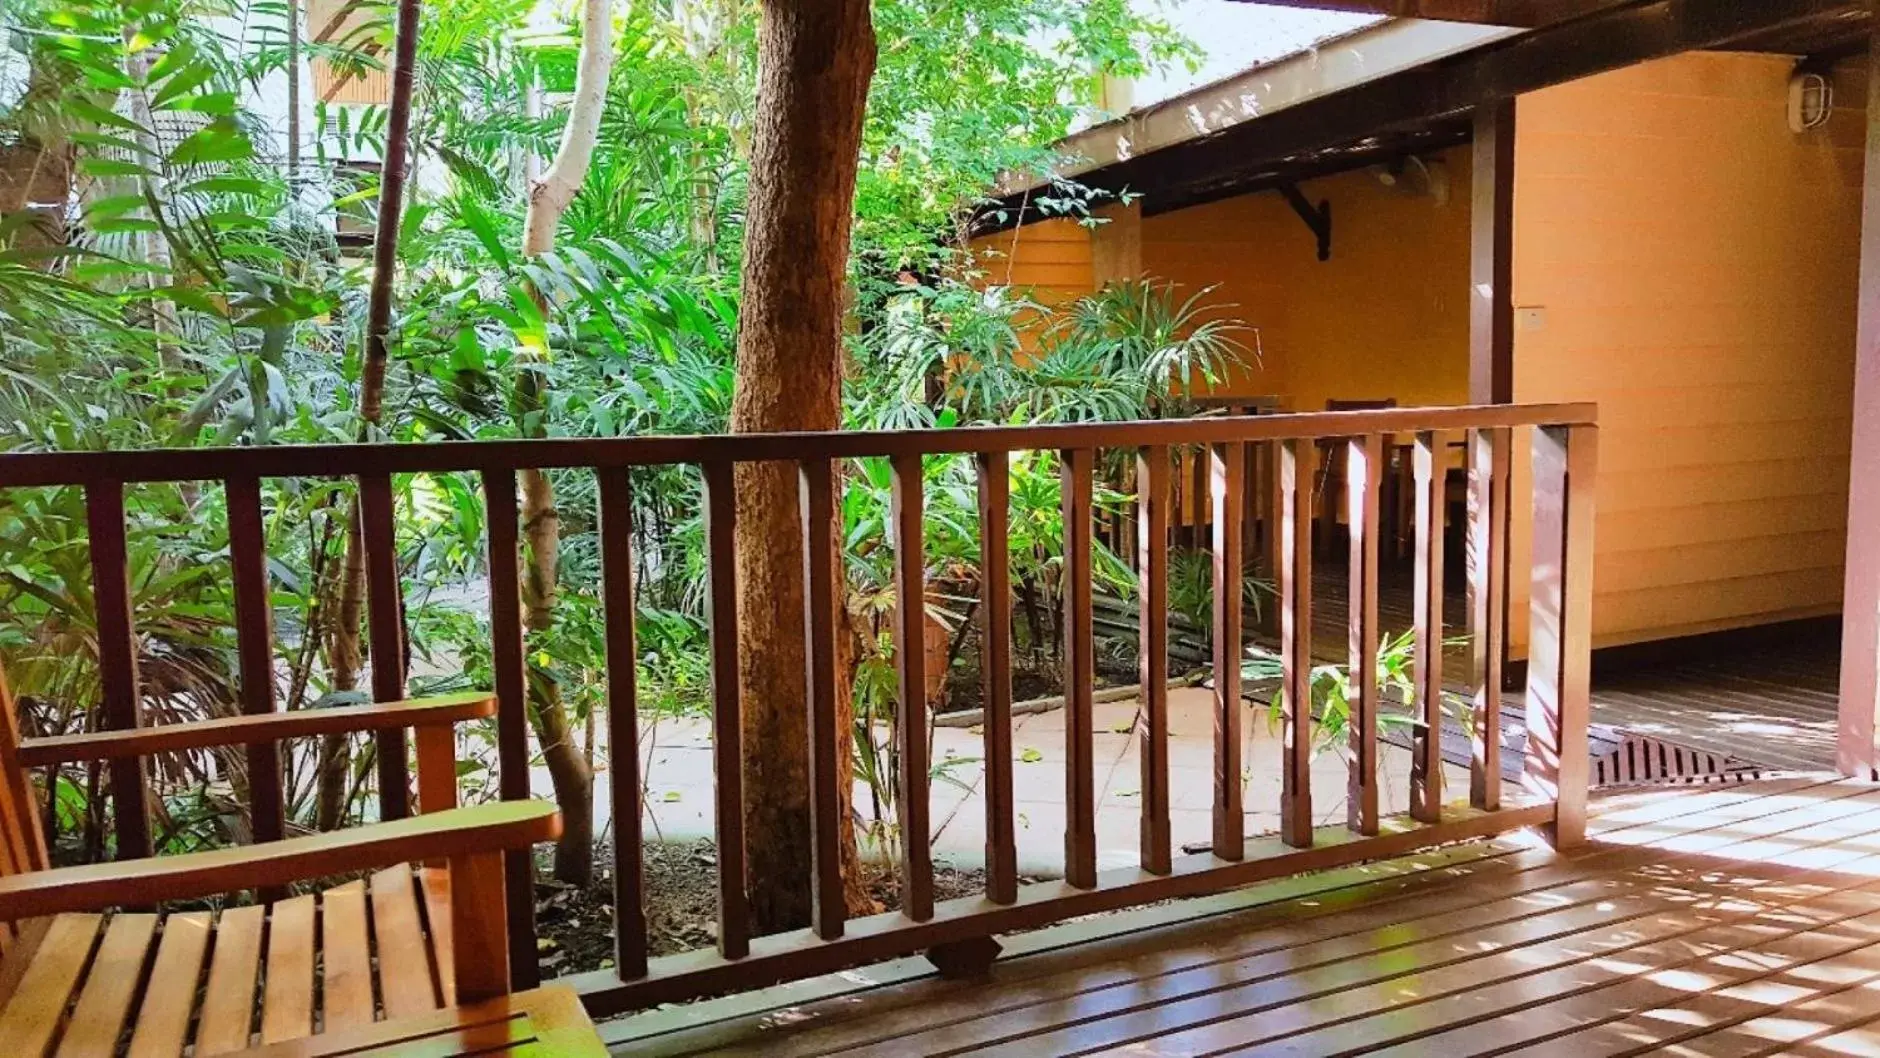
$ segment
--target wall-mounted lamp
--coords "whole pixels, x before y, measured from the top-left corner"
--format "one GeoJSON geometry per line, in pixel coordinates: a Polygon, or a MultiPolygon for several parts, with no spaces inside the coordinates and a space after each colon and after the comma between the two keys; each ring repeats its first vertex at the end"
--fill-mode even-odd
{"type": "Polygon", "coordinates": [[[1825,73],[1797,69],[1788,83],[1787,119],[1791,132],[1800,133],[1821,127],[1828,121],[1833,109],[1833,86],[1825,73]]]}

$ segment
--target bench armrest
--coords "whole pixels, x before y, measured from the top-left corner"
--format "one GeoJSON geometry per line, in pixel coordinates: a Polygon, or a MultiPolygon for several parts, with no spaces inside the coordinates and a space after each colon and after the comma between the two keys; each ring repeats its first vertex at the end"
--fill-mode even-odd
{"type": "Polygon", "coordinates": [[[401,863],[521,849],[559,837],[562,820],[552,804],[525,800],[490,803],[257,845],[196,853],[27,872],[0,878],[0,921],[11,921],[66,912],[93,911],[115,906],[142,906],[166,900],[193,899],[241,890],[284,886],[291,882],[385,867],[401,863]]]}
{"type": "Polygon", "coordinates": [[[23,740],[18,750],[23,767],[42,767],[70,763],[142,757],[161,753],[278,741],[287,738],[443,725],[496,715],[497,700],[486,692],[467,692],[428,698],[232,717],[148,727],[23,740]]]}

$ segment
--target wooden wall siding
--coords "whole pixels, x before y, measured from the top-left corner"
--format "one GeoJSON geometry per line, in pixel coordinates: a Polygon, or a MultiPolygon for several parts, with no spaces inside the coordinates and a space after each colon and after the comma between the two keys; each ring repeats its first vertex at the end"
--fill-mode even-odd
{"type": "Polygon", "coordinates": [[[1143,219],[1140,256],[1146,273],[1174,280],[1188,291],[1219,283],[1214,299],[1234,306],[1231,315],[1259,328],[1264,360],[1256,376],[1234,380],[1225,392],[1286,394],[1296,410],[1322,409],[1328,398],[1396,397],[1403,406],[1468,403],[1468,296],[1470,269],[1470,153],[1465,146],[1439,155],[1450,184],[1446,202],[1389,189],[1367,170],[1307,182],[1302,188],[1310,199],[1331,201],[1334,219],[1331,259],[1318,262],[1315,239],[1278,193],[1246,195],[1143,219]]]}
{"type": "MultiPolygon", "coordinates": [[[[390,79],[388,69],[375,69],[343,77],[328,60],[315,58],[311,63],[315,99],[335,104],[368,105],[387,105],[390,99],[390,79]]],[[[308,0],[303,31],[309,41],[318,39],[338,19],[336,30],[326,38],[329,42],[359,49],[366,43],[358,29],[371,15],[363,11],[345,12],[352,0],[308,0]]],[[[389,65],[389,54],[380,54],[380,61],[389,65]]]]}
{"type": "MultiPolygon", "coordinates": [[[[1056,307],[1093,292],[1092,243],[1090,231],[1071,219],[1054,219],[1033,224],[973,240],[970,246],[976,258],[974,264],[983,285],[1011,287],[1043,305],[1056,307]]],[[[1033,336],[1028,330],[1024,335],[1028,348],[1033,336]]]]}
{"type": "MultiPolygon", "coordinates": [[[[1791,58],[1695,52],[1523,96],[1519,104],[1514,290],[1517,309],[1543,312],[1541,321],[1517,317],[1514,396],[1518,400],[1596,400],[1600,405],[1602,452],[1594,614],[1596,644],[1609,645],[1835,612],[1840,602],[1848,463],[1864,95],[1861,76],[1839,78],[1834,118],[1821,130],[1798,135],[1788,131],[1784,111],[1791,58]]],[[[1525,548],[1525,520],[1516,514],[1516,548],[1525,548]]],[[[1524,456],[1515,460],[1518,490],[1527,469],[1524,456]]],[[[1516,614],[1527,586],[1515,578],[1516,614]]],[[[1516,650],[1526,641],[1517,621],[1516,650]]]]}

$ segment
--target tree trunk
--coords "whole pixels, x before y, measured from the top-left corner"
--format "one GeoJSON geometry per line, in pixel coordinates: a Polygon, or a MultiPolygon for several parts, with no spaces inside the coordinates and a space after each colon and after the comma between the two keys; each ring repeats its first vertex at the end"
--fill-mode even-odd
{"type": "Polygon", "coordinates": [[[286,50],[287,94],[286,155],[289,189],[296,194],[300,185],[299,177],[301,122],[300,108],[301,64],[300,0],[286,0],[286,50]]]}
{"type": "MultiPolygon", "coordinates": [[[[759,71],[747,212],[732,427],[734,432],[832,430],[840,427],[841,341],[846,268],[862,118],[876,53],[868,0],[774,0],[763,8],[759,37],[759,71]]],[[[765,932],[801,927],[809,922],[809,786],[802,543],[796,467],[766,462],[736,467],[738,605],[748,885],[755,928],[765,932]]],[[[850,696],[840,692],[838,726],[848,750],[850,696]]],[[[843,845],[853,848],[852,828],[843,845]]]]}
{"type": "MultiPolygon", "coordinates": [[[[359,397],[362,439],[374,439],[381,421],[398,241],[403,208],[419,17],[419,0],[398,0],[392,79],[374,246],[374,270],[369,294],[359,397]]],[[[342,567],[339,604],[327,660],[336,690],[355,687],[361,663],[360,620],[364,591],[363,536],[359,528],[359,507],[356,496],[349,504],[347,545],[342,567]]],[[[337,813],[330,820],[327,815],[347,803],[347,776],[337,765],[346,758],[346,742],[342,736],[325,736],[321,742],[318,804],[321,826],[338,826],[337,813]]],[[[380,658],[384,662],[398,664],[398,658],[380,658]]]]}
{"type": "MultiPolygon", "coordinates": [[[[556,156],[544,175],[531,186],[523,236],[523,255],[536,256],[553,249],[558,223],[586,178],[599,129],[613,63],[611,12],[608,0],[585,0],[574,99],[556,156]]],[[[566,708],[553,677],[545,670],[534,673],[529,683],[529,713],[562,812],[563,828],[555,856],[555,876],[563,882],[585,885],[591,878],[593,849],[592,770],[574,740],[566,708]]],[[[519,471],[523,525],[529,549],[522,584],[523,621],[530,635],[545,636],[554,624],[554,602],[558,584],[559,518],[552,483],[540,470],[519,471]]],[[[543,374],[525,361],[517,382],[518,406],[526,422],[533,411],[539,424],[547,393],[543,374]]],[[[546,316],[548,306],[539,291],[531,291],[546,316]]],[[[546,436],[540,425],[527,432],[534,436],[546,436]]]]}

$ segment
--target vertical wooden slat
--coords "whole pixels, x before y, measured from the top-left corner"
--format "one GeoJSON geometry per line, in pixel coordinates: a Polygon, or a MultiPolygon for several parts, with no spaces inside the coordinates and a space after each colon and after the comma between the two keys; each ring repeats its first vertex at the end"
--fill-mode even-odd
{"type": "Polygon", "coordinates": [[[981,566],[980,612],[984,716],[983,729],[985,768],[983,783],[986,812],[987,897],[995,903],[1009,904],[1016,900],[1016,859],[1012,729],[1011,594],[1009,567],[1009,452],[976,454],[980,526],[981,566]]]}
{"type": "MultiPolygon", "coordinates": [[[[371,473],[359,476],[361,524],[366,564],[371,677],[374,699],[381,702],[402,700],[405,696],[404,648],[405,644],[401,589],[396,548],[394,501],[389,474],[371,473]]],[[[400,819],[410,814],[409,769],[406,735],[403,729],[389,729],[375,733],[382,819],[400,819]]]]}
{"type": "Polygon", "coordinates": [[[718,950],[726,958],[742,958],[749,950],[749,909],[744,885],[745,851],[743,812],[741,705],[738,681],[738,638],[735,534],[736,520],[732,465],[726,461],[703,464],[705,530],[708,538],[708,623],[711,642],[713,715],[713,755],[715,798],[715,830],[718,864],[718,950]]]}
{"type": "Polygon", "coordinates": [[[614,905],[616,968],[623,980],[644,976],[647,968],[647,944],[643,897],[642,801],[637,710],[635,623],[630,473],[624,468],[597,469],[606,667],[608,675],[607,702],[611,812],[614,830],[614,905]]]}
{"type": "Polygon", "coordinates": [[[1208,484],[1209,458],[1205,447],[1198,447],[1190,453],[1189,475],[1191,501],[1193,509],[1193,524],[1192,547],[1206,547],[1210,536],[1209,525],[1210,516],[1208,484]]]}
{"type": "Polygon", "coordinates": [[[1583,841],[1589,764],[1588,743],[1591,587],[1597,432],[1595,426],[1537,427],[1532,437],[1534,493],[1529,663],[1526,696],[1527,745],[1524,784],[1534,794],[1557,801],[1556,820],[1550,836],[1557,847],[1570,847],[1583,841]]]}
{"type": "Polygon", "coordinates": [[[1379,830],[1378,722],[1380,703],[1377,663],[1380,634],[1378,600],[1381,481],[1388,468],[1381,435],[1350,438],[1345,444],[1345,476],[1349,529],[1348,610],[1348,661],[1352,691],[1349,706],[1349,772],[1347,798],[1348,827],[1361,835],[1375,835],[1379,830]]]}
{"type": "MultiPolygon", "coordinates": [[[[141,726],[140,691],[128,567],[123,483],[103,480],[86,487],[87,515],[97,629],[102,719],[109,729],[129,729],[141,726]]],[[[116,853],[119,859],[143,858],[151,854],[147,788],[142,758],[129,758],[108,763],[115,817],[116,853]]]]}
{"type": "MultiPolygon", "coordinates": [[[[485,470],[481,477],[486,503],[487,562],[489,574],[493,677],[498,705],[497,728],[499,793],[503,800],[522,800],[530,796],[527,708],[518,555],[517,485],[513,471],[485,470]]],[[[510,974],[514,986],[524,990],[539,984],[534,915],[533,863],[529,851],[506,852],[505,865],[510,974]]]]}
{"type": "Polygon", "coordinates": [[[1413,742],[1410,789],[1410,814],[1419,821],[1438,822],[1441,814],[1443,767],[1441,748],[1444,709],[1442,696],[1444,513],[1444,435],[1427,431],[1416,434],[1412,455],[1414,478],[1414,565],[1413,608],[1416,696],[1420,719],[1413,742]]]}
{"type": "Polygon", "coordinates": [[[838,625],[836,608],[845,604],[837,561],[837,533],[833,468],[829,460],[810,460],[800,463],[800,509],[803,528],[807,701],[809,705],[811,838],[812,928],[822,940],[842,936],[846,909],[840,862],[840,829],[849,806],[839,784],[839,739],[849,735],[837,725],[837,684],[835,635],[838,625]]]}
{"type": "Polygon", "coordinates": [[[903,911],[911,920],[924,921],[933,914],[933,891],[929,818],[928,702],[925,640],[927,628],[923,525],[923,468],[920,453],[902,453],[892,458],[895,579],[897,601],[894,630],[900,697],[895,734],[898,751],[900,823],[903,869],[903,911]]]}
{"type": "Polygon", "coordinates": [[[1314,509],[1312,501],[1316,442],[1294,438],[1279,443],[1278,466],[1280,484],[1279,525],[1279,615],[1284,697],[1281,817],[1281,840],[1296,847],[1309,847],[1313,841],[1310,764],[1312,744],[1311,671],[1312,667],[1311,548],[1314,509]]]}
{"type": "Polygon", "coordinates": [[[1506,429],[1472,430],[1469,436],[1469,512],[1468,571],[1472,661],[1472,719],[1471,804],[1478,809],[1497,811],[1501,802],[1501,696],[1506,637],[1506,549],[1508,518],[1511,431],[1506,429]]]}
{"type": "Polygon", "coordinates": [[[1213,601],[1214,749],[1212,823],[1212,846],[1216,857],[1237,861],[1244,857],[1245,833],[1243,790],[1241,672],[1243,641],[1243,551],[1245,528],[1252,520],[1241,516],[1252,510],[1247,479],[1249,445],[1235,441],[1211,447],[1211,485],[1217,514],[1212,539],[1213,601]]]}
{"type": "Polygon", "coordinates": [[[473,853],[453,857],[449,864],[451,897],[450,904],[451,967],[456,1001],[467,1005],[506,994],[512,987],[501,954],[508,947],[501,907],[506,901],[503,863],[499,853],[473,853]]]}
{"type": "MultiPolygon", "coordinates": [[[[1277,586],[1285,561],[1283,547],[1285,512],[1284,486],[1282,478],[1282,444],[1270,443],[1260,446],[1260,460],[1262,464],[1265,514],[1261,552],[1265,572],[1277,586]]],[[[1276,599],[1262,614],[1262,630],[1273,635],[1279,634],[1282,608],[1276,599]]]]}
{"type": "Polygon", "coordinates": [[[1086,449],[1066,449],[1061,454],[1061,499],[1064,555],[1063,598],[1064,613],[1063,674],[1065,709],[1067,807],[1065,880],[1074,887],[1091,888],[1096,884],[1096,847],[1093,730],[1094,654],[1091,551],[1092,497],[1094,452],[1086,449]]]}
{"type": "MultiPolygon", "coordinates": [[[[1170,807],[1171,803],[1168,743],[1168,522],[1170,451],[1166,446],[1148,446],[1139,451],[1137,480],[1140,719],[1138,724],[1141,816],[1139,839],[1142,868],[1152,873],[1167,874],[1171,869],[1170,807]]],[[[1197,510],[1202,501],[1196,493],[1197,510]]],[[[1205,465],[1198,456],[1196,466],[1205,465]]]]}
{"type": "MultiPolygon", "coordinates": [[[[276,711],[273,657],[272,617],[259,481],[253,476],[230,478],[225,485],[238,646],[241,703],[244,713],[258,716],[276,711]]],[[[270,742],[248,744],[245,748],[250,794],[251,825],[254,838],[260,842],[276,841],[284,836],[284,807],[278,744],[270,742]]]]}
{"type": "Polygon", "coordinates": [[[426,724],[415,728],[415,736],[418,771],[418,811],[427,814],[456,807],[456,749],[454,724],[426,724]]]}

